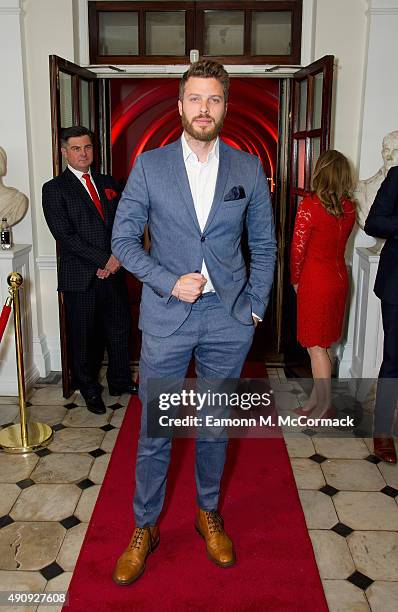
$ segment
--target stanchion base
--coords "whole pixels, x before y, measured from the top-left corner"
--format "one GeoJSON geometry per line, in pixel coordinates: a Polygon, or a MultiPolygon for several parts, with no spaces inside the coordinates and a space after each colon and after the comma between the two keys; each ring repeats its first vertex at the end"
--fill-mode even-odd
{"type": "Polygon", "coordinates": [[[27,424],[27,444],[25,447],[22,442],[21,431],[21,427],[19,423],[7,427],[0,431],[0,449],[9,453],[25,453],[32,452],[48,445],[53,438],[54,433],[52,428],[46,424],[33,422],[27,424]]]}

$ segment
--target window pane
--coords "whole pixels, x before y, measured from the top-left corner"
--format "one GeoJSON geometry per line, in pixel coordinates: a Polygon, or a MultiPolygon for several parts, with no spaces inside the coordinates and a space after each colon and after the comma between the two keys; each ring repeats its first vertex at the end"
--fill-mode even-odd
{"type": "Polygon", "coordinates": [[[320,137],[316,137],[311,139],[311,157],[310,162],[311,174],[311,178],[315,167],[316,163],[319,157],[320,153],[321,140],[320,137]]]}
{"type": "Polygon", "coordinates": [[[204,55],[216,56],[233,55],[242,55],[244,51],[244,11],[230,11],[206,10],[204,13],[204,55]]]}
{"type": "Polygon", "coordinates": [[[313,82],[313,97],[314,95],[313,104],[313,112],[312,129],[316,129],[321,128],[322,115],[323,83],[323,73],[319,73],[315,75],[313,82]]]}
{"type": "Polygon", "coordinates": [[[175,12],[146,12],[146,55],[176,55],[185,56],[185,11],[177,11],[175,12]]]}
{"type": "Polygon", "coordinates": [[[296,179],[296,187],[300,189],[304,189],[305,185],[305,161],[306,147],[306,143],[305,139],[301,139],[297,141],[296,140],[297,152],[296,179]]]}
{"type": "Polygon", "coordinates": [[[299,98],[298,121],[298,131],[306,130],[306,126],[307,122],[306,123],[307,107],[307,80],[304,80],[299,83],[299,98]]]}
{"type": "Polygon", "coordinates": [[[73,125],[72,92],[72,77],[68,74],[61,71],[59,73],[60,108],[60,114],[61,128],[69,127],[73,125]]]}
{"type": "Polygon", "coordinates": [[[291,21],[292,15],[290,11],[278,12],[266,12],[254,11],[252,14],[252,55],[290,55],[291,51],[291,21]]]}
{"type": "Polygon", "coordinates": [[[138,12],[99,12],[99,55],[138,55],[138,12]]]}
{"type": "Polygon", "coordinates": [[[87,128],[90,129],[90,105],[89,86],[89,82],[82,79],[80,79],[80,123],[87,128]]]}

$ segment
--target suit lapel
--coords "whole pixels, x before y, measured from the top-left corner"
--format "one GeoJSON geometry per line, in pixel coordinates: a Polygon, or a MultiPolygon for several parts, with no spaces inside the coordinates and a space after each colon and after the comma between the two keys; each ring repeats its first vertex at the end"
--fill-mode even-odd
{"type": "Polygon", "coordinates": [[[200,233],[201,231],[197,217],[189,183],[188,177],[183,156],[181,140],[180,139],[176,142],[176,146],[174,150],[174,158],[172,164],[177,184],[180,190],[183,200],[194,223],[200,233]]]}
{"type": "MultiPolygon", "coordinates": [[[[70,187],[75,193],[78,192],[80,196],[87,204],[92,212],[103,222],[102,218],[97,209],[89,194],[79,179],[67,168],[63,174],[64,177],[67,181],[70,187]]],[[[98,190],[97,182],[94,178],[98,190]]]]}
{"type": "Polygon", "coordinates": [[[230,168],[230,158],[228,149],[221,139],[219,141],[219,165],[217,178],[214,196],[211,208],[204,228],[203,233],[207,230],[212,222],[217,211],[222,204],[223,200],[223,196],[230,168]]]}

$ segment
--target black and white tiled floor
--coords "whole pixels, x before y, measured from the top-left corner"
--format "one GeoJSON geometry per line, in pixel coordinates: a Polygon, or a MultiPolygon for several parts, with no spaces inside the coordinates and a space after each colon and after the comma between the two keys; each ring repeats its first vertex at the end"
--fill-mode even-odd
{"type": "MultiPolygon", "coordinates": [[[[360,438],[328,438],[312,435],[311,430],[296,436],[286,435],[285,439],[306,521],[330,610],[334,612],[392,612],[398,610],[398,466],[387,465],[374,457],[372,440],[360,438]]],[[[277,392],[284,394],[284,401],[293,403],[298,401],[294,381],[286,378],[282,369],[268,369],[269,379],[276,381],[277,392]]]]}
{"type": "MultiPolygon", "coordinates": [[[[11,455],[0,452],[0,591],[13,590],[36,592],[66,590],[98,495],[125,411],[129,397],[112,398],[104,391],[103,397],[107,407],[106,415],[95,415],[87,411],[80,395],[76,394],[67,400],[62,397],[59,376],[53,376],[50,384],[38,384],[29,397],[31,419],[54,425],[55,437],[49,448],[27,455],[11,455]]],[[[381,463],[372,454],[372,440],[325,438],[302,434],[285,438],[299,494],[329,606],[330,612],[392,612],[398,610],[398,467],[381,463]]],[[[298,394],[281,369],[267,369],[271,380],[277,386],[281,401],[292,407],[297,406],[298,394]]],[[[17,398],[0,397],[0,427],[18,420],[17,398]]],[[[0,610],[59,610],[58,606],[46,607],[42,605],[22,608],[2,606],[0,610]]]]}
{"type": "MultiPolygon", "coordinates": [[[[78,392],[66,401],[62,396],[60,375],[51,377],[51,384],[38,384],[28,398],[30,420],[46,423],[52,426],[55,432],[54,439],[48,447],[31,454],[19,455],[0,453],[0,591],[21,591],[28,592],[66,591],[68,587],[79,551],[102,483],[130,396],[111,397],[104,390],[103,397],[108,413],[98,416],[87,411],[84,401],[78,392]]],[[[19,410],[16,398],[0,397],[0,428],[19,420],[19,410]]],[[[1,605],[0,610],[50,610],[54,612],[63,606],[28,606],[10,607],[1,605]]]]}

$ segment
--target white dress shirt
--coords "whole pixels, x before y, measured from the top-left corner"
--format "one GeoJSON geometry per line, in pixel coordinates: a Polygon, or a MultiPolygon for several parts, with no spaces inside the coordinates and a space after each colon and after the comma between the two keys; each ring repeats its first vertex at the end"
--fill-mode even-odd
{"type": "MultiPolygon", "coordinates": [[[[200,228],[203,232],[210,211],[214,196],[218,172],[219,162],[219,138],[217,138],[205,162],[201,162],[189,146],[183,132],[182,141],[183,156],[196,213],[200,228]]],[[[204,259],[202,263],[201,273],[207,280],[203,293],[215,291],[212,283],[204,259]]]]}
{"type": "Polygon", "coordinates": [[[91,179],[92,184],[93,184],[99,198],[99,193],[92,176],[91,173],[91,169],[89,168],[87,172],[88,173],[84,173],[72,167],[68,164],[68,169],[77,177],[84,187],[91,198],[91,195],[88,189],[87,185],[86,180],[82,178],[84,174],[89,174],[91,179]]]}

